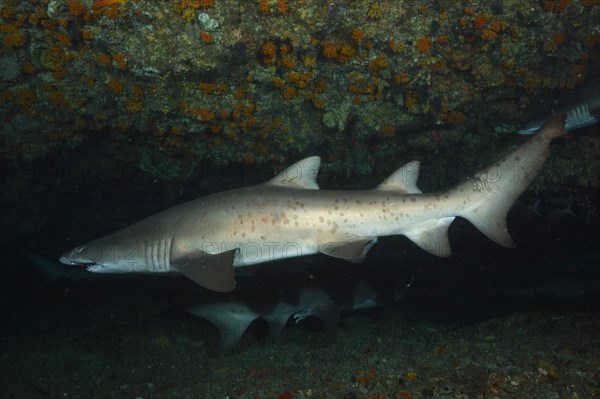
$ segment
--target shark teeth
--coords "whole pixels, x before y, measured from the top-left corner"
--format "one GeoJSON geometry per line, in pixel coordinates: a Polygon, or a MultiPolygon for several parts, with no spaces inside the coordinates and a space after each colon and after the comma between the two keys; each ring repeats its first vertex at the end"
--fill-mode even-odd
{"type": "Polygon", "coordinates": [[[95,264],[91,264],[85,265],[87,271],[92,272],[96,272],[102,269],[103,267],[104,266],[100,265],[93,263],[95,264]]]}

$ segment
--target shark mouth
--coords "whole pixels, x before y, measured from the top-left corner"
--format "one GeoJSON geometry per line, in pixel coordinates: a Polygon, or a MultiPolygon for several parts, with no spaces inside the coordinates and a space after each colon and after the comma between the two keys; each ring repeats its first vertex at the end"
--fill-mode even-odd
{"type": "Polygon", "coordinates": [[[69,261],[68,264],[72,266],[79,266],[83,267],[88,271],[93,272],[101,270],[105,266],[96,263],[94,262],[87,262],[69,261]]]}

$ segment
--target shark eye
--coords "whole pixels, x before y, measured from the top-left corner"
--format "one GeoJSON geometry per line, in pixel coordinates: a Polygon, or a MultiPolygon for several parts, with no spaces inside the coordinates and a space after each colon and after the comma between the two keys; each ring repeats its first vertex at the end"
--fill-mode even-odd
{"type": "Polygon", "coordinates": [[[84,245],[83,247],[77,248],[76,251],[77,253],[81,253],[86,247],[84,245]]]}

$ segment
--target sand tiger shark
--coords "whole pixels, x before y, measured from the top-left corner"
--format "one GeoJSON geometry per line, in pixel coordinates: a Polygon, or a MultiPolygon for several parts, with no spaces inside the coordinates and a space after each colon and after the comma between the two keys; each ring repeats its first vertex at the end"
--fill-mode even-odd
{"type": "Polygon", "coordinates": [[[312,156],[295,163],[265,183],[222,192],[202,197],[155,214],[115,233],[80,246],[62,255],[60,262],[69,265],[82,265],[93,273],[181,273],[207,289],[223,292],[235,289],[234,268],[319,253],[353,262],[361,262],[380,236],[404,235],[425,250],[437,256],[450,256],[447,228],[457,216],[465,218],[490,239],[503,246],[514,247],[514,243],[507,231],[506,216],[514,201],[530,184],[539,172],[550,153],[550,141],[568,134],[564,129],[565,115],[552,118],[534,135],[506,156],[462,183],[444,192],[425,194],[417,187],[419,161],[408,162],[372,190],[320,190],[316,178],[320,165],[320,157],[312,156]]]}

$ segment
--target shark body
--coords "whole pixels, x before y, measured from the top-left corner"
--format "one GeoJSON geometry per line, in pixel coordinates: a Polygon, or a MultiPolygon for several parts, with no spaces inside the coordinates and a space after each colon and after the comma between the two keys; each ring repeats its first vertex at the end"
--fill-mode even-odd
{"type": "Polygon", "coordinates": [[[417,186],[419,166],[418,161],[408,162],[373,190],[320,190],[316,180],[320,164],[320,157],[313,156],[297,162],[266,183],[213,194],[163,211],[140,221],[122,230],[66,252],[60,259],[63,264],[87,266],[88,271],[102,273],[182,273],[208,289],[225,292],[235,289],[234,267],[242,267],[281,259],[320,253],[354,262],[361,262],[380,236],[404,235],[428,252],[438,256],[450,256],[447,228],[457,216],[467,219],[488,237],[500,245],[513,247],[514,243],[507,231],[506,214],[516,199],[532,182],[550,153],[550,141],[568,134],[564,129],[564,115],[550,120],[534,135],[508,155],[454,188],[442,193],[423,194],[417,186]]]}
{"type": "Polygon", "coordinates": [[[407,276],[389,275],[382,279],[368,279],[360,273],[345,273],[341,281],[329,278],[315,277],[314,280],[297,282],[296,275],[283,282],[279,281],[277,285],[256,290],[237,291],[233,294],[213,293],[208,298],[199,297],[188,300],[186,306],[187,312],[205,319],[212,323],[219,331],[219,350],[229,350],[234,348],[252,323],[259,319],[265,320],[268,327],[268,338],[277,338],[291,318],[295,324],[312,316],[326,323],[337,323],[343,313],[379,307],[395,302],[404,296],[414,280],[407,276]]]}

